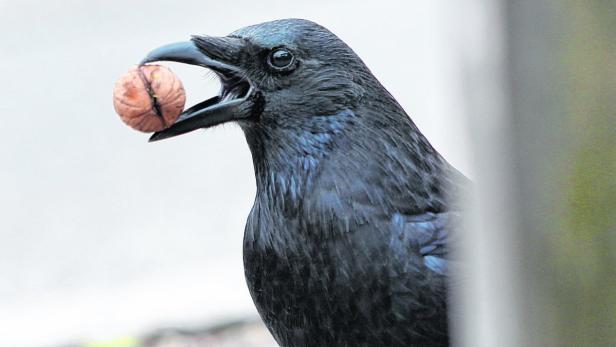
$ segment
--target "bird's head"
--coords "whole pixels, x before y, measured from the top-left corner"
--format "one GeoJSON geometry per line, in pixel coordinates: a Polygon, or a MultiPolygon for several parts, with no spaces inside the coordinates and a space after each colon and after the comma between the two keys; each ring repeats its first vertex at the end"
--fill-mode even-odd
{"type": "Polygon", "coordinates": [[[202,66],[214,71],[220,79],[222,87],[219,95],[197,104],[183,112],[178,121],[169,128],[153,135],[151,141],[158,140],[182,134],[200,128],[205,128],[226,122],[237,121],[247,128],[254,124],[276,124],[286,126],[301,126],[302,122],[310,122],[310,117],[330,115],[353,107],[362,97],[367,86],[378,84],[358,56],[341,40],[325,28],[307,20],[288,19],[269,22],[243,28],[225,37],[195,36],[189,41],[167,45],[154,50],[143,60],[142,64],[160,61],[172,61],[202,66]]]}

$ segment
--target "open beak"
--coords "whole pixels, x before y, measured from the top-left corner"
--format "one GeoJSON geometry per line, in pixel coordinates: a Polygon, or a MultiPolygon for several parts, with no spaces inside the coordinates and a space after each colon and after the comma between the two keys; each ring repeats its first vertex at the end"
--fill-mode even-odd
{"type": "Polygon", "coordinates": [[[220,79],[222,87],[219,95],[199,103],[183,111],[176,122],[168,128],[155,133],[150,137],[149,142],[156,141],[183,134],[201,128],[206,128],[231,121],[249,118],[256,113],[257,101],[259,95],[237,65],[242,47],[242,40],[234,37],[212,37],[194,36],[191,41],[175,43],[160,47],[150,52],[140,65],[160,61],[170,61],[196,65],[208,68],[215,72],[220,79]]]}

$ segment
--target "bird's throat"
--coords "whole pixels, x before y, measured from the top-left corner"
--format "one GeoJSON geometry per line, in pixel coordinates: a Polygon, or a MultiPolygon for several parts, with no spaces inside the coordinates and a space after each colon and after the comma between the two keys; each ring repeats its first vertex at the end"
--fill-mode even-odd
{"type": "Polygon", "coordinates": [[[336,148],[336,143],[344,134],[345,129],[352,120],[352,113],[342,112],[331,116],[314,116],[297,123],[283,123],[279,121],[262,122],[242,126],[252,154],[258,194],[266,194],[287,206],[298,206],[300,198],[311,186],[319,167],[336,148]]]}

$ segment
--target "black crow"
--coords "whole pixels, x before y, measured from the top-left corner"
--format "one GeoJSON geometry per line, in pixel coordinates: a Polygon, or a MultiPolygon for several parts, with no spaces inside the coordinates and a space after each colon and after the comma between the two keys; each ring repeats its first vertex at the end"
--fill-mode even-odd
{"type": "Polygon", "coordinates": [[[225,37],[193,36],[191,41],[172,44],[153,50],[142,62],[173,61],[203,66],[212,70],[220,77],[222,88],[220,94],[185,111],[173,126],[152,136],[151,142],[233,120],[241,126],[252,154],[258,191],[244,233],[244,261],[247,284],[257,309],[280,346],[444,346],[449,344],[447,302],[448,278],[452,268],[447,248],[459,210],[450,198],[466,184],[466,178],[448,164],[430,144],[396,101],[379,82],[352,49],[327,29],[308,20],[288,19],[269,22],[243,28],[225,37]]]}

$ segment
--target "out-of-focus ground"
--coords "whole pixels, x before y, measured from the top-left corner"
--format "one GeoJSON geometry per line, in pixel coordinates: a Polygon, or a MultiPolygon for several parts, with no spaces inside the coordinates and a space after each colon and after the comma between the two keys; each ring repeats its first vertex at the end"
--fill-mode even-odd
{"type": "Polygon", "coordinates": [[[259,319],[233,321],[213,326],[196,328],[196,327],[185,326],[178,328],[167,328],[159,329],[137,336],[125,336],[106,341],[75,342],[61,345],[56,347],[277,347],[277,345],[263,324],[259,319]]]}

